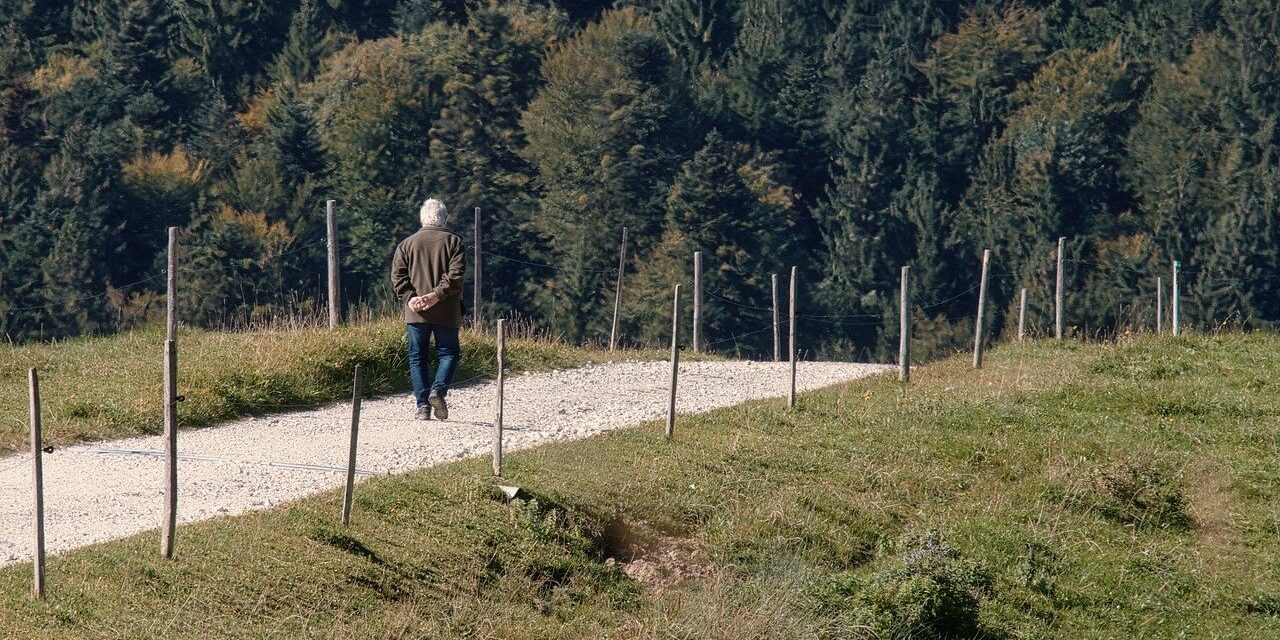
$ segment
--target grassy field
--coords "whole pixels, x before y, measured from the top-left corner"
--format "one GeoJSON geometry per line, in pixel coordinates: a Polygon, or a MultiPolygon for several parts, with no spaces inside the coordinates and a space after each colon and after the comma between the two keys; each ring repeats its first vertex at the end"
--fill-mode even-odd
{"type": "MultiPolygon", "coordinates": [[[[179,335],[179,394],[186,398],[179,407],[180,427],[205,426],[233,418],[299,405],[312,405],[350,397],[354,365],[363,364],[365,390],[375,394],[406,390],[409,386],[403,323],[395,319],[340,328],[241,332],[236,333],[184,330],[179,335]]],[[[40,371],[45,441],[58,446],[85,440],[162,433],[163,329],[157,328],[108,337],[79,339],[54,344],[0,345],[0,456],[29,448],[27,370],[34,366],[40,371]]],[[[666,353],[577,349],[546,339],[525,337],[508,341],[508,368],[514,371],[568,367],[623,358],[665,359],[666,353]]],[[[475,333],[463,332],[463,360],[455,379],[491,376],[496,370],[493,339],[475,333]]]]}
{"type": "Polygon", "coordinates": [[[979,373],[962,356],[920,369],[905,389],[887,376],[804,395],[792,412],[780,400],[754,403],[681,420],[675,442],[663,442],[658,425],[509,455],[505,470],[532,497],[507,504],[495,496],[483,459],[360,484],[351,528],[335,524],[340,495],[330,493],[270,511],[182,528],[176,562],[158,561],[155,534],[92,547],[51,559],[47,601],[29,599],[29,566],[0,570],[0,637],[93,638],[211,637],[722,638],[1280,638],[1280,360],[1280,337],[1235,335],[1140,339],[1118,345],[1039,342],[995,348],[979,373]]]}

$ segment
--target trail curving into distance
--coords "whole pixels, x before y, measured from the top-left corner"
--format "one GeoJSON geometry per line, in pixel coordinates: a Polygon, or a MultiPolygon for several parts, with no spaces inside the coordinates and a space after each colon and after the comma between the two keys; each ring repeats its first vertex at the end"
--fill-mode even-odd
{"type": "MultiPolygon", "coordinates": [[[[267,508],[340,486],[344,483],[351,411],[349,402],[309,410],[242,419],[224,425],[179,433],[179,522],[186,523],[267,508]]],[[[159,528],[163,511],[163,444],[162,435],[84,444],[56,450],[44,456],[47,549],[52,554],[159,528]]],[[[669,362],[623,362],[511,376],[505,384],[505,451],[512,451],[638,425],[667,415],[669,362]]],[[[361,478],[406,472],[456,460],[489,455],[496,386],[487,381],[450,391],[450,421],[415,421],[410,393],[363,400],[357,465],[361,478]]],[[[730,362],[681,362],[678,407],[680,414],[703,412],[756,399],[785,396],[788,363],[730,362]]],[[[31,560],[33,538],[31,472],[28,455],[0,458],[0,566],[31,560]]],[[[799,362],[796,388],[811,390],[872,375],[895,367],[853,363],[799,362]]]]}

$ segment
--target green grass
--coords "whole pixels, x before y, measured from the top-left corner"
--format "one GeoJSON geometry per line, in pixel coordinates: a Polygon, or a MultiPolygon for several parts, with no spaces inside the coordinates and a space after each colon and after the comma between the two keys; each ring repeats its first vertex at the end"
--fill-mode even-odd
{"type": "MultiPolygon", "coordinates": [[[[179,392],[185,399],[178,408],[180,427],[200,427],[247,415],[350,398],[354,365],[363,364],[365,390],[376,395],[408,389],[404,324],[394,319],[336,329],[273,330],[232,333],[183,329],[179,336],[179,392]]],[[[2,345],[0,353],[0,456],[29,448],[27,369],[37,367],[40,373],[44,435],[47,442],[60,446],[86,440],[162,433],[163,329],[156,328],[107,337],[77,339],[56,344],[2,345]]],[[[623,358],[665,358],[665,353],[628,351],[609,352],[571,347],[551,340],[525,337],[508,341],[508,369],[515,371],[568,367],[623,358]]],[[[493,339],[475,333],[463,332],[463,359],[455,379],[492,376],[496,369],[493,339]]]]}
{"type": "Polygon", "coordinates": [[[83,549],[51,560],[47,601],[29,599],[29,566],[0,570],[0,637],[188,637],[751,638],[948,637],[1069,638],[1280,638],[1280,360],[1280,338],[1263,334],[1140,339],[1116,345],[1039,342],[998,347],[976,373],[962,356],[917,370],[906,390],[887,376],[803,395],[793,412],[780,401],[758,402],[679,420],[675,442],[663,442],[658,425],[511,454],[506,460],[507,481],[526,487],[535,499],[508,505],[494,497],[483,459],[360,484],[351,528],[335,525],[340,496],[333,492],[266,512],[181,528],[177,561],[157,561],[155,533],[83,549]],[[621,569],[649,568],[638,581],[621,569]]]}

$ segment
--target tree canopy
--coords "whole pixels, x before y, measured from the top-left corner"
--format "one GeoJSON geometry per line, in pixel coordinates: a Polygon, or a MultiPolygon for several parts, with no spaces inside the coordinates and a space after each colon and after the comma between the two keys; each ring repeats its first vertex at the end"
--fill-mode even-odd
{"type": "Polygon", "coordinates": [[[580,342],[607,337],[621,229],[630,231],[623,338],[652,345],[665,339],[671,285],[691,279],[692,252],[704,252],[707,339],[723,351],[771,353],[770,276],[798,265],[806,347],[831,357],[877,357],[894,349],[899,267],[912,265],[921,357],[955,348],[970,335],[980,254],[992,249],[994,327],[1001,331],[1027,287],[1034,324],[1049,316],[1056,238],[1068,237],[1069,324],[1092,336],[1150,323],[1156,283],[1175,259],[1183,265],[1183,316],[1188,324],[1268,326],[1280,319],[1280,8],[1269,0],[871,2],[815,0],[303,0],[257,3],[234,0],[0,0],[0,335],[15,341],[121,330],[157,319],[163,290],[164,228],[184,229],[184,285],[200,293],[182,306],[183,321],[212,326],[321,306],[325,199],[339,200],[345,303],[363,306],[387,299],[387,264],[396,242],[415,228],[418,202],[436,196],[451,206],[454,228],[470,241],[473,207],[480,207],[485,227],[485,305],[490,312],[525,317],[580,342]]]}

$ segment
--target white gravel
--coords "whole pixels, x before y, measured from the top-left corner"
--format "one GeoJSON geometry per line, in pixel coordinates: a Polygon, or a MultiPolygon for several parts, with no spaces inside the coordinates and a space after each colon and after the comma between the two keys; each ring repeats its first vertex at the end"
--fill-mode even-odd
{"type": "MultiPolygon", "coordinates": [[[[350,404],[344,403],[306,411],[244,419],[221,426],[179,433],[179,520],[185,523],[261,509],[343,485],[349,437],[350,404]]],[[[163,442],[159,435],[73,446],[44,455],[47,551],[55,553],[158,528],[163,509],[163,442]]],[[[550,442],[575,439],[664,417],[668,398],[669,362],[627,362],[508,377],[505,390],[505,444],[508,451],[550,442]]],[[[365,476],[404,472],[455,460],[490,454],[495,392],[492,382],[457,388],[449,395],[450,421],[415,421],[410,393],[363,401],[357,467],[365,476]]],[[[786,395],[787,363],[693,362],[681,364],[678,412],[698,413],[755,399],[786,395]]],[[[29,455],[0,458],[0,566],[30,560],[33,537],[29,455]]],[[[853,363],[805,362],[798,364],[797,388],[809,390],[874,374],[890,367],[853,363]]]]}

